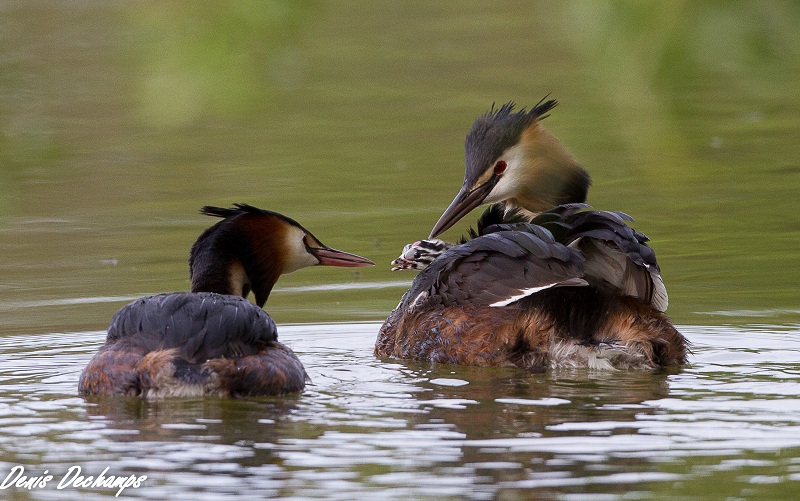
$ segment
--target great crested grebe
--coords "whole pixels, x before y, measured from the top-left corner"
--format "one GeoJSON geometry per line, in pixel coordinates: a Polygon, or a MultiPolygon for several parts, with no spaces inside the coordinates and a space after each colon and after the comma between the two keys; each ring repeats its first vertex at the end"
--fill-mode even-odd
{"type": "Polygon", "coordinates": [[[626,225],[633,219],[623,213],[592,210],[585,202],[591,177],[558,140],[542,127],[540,121],[557,103],[543,100],[530,110],[514,111],[514,103],[508,103],[476,119],[465,141],[466,172],[462,188],[434,227],[429,238],[406,246],[394,269],[422,269],[399,304],[380,329],[374,353],[381,356],[480,366],[512,366],[534,369],[553,367],[625,368],[649,369],[686,363],[689,344],[665,316],[668,299],[654,252],[646,245],[647,237],[626,225]],[[471,232],[472,239],[453,245],[435,239],[473,209],[484,203],[496,203],[479,221],[479,232],[471,232]]]}
{"type": "Polygon", "coordinates": [[[235,204],[235,208],[202,207],[201,214],[223,218],[202,233],[191,248],[189,263],[191,282],[191,293],[167,293],[141,298],[120,309],[112,319],[106,342],[90,361],[80,377],[79,392],[84,395],[128,395],[151,399],[173,396],[193,396],[214,395],[235,397],[261,395],[278,395],[303,390],[307,376],[303,366],[292,350],[278,342],[275,323],[262,308],[279,276],[306,267],[317,265],[356,267],[374,265],[372,261],[362,257],[326,247],[316,237],[294,220],[283,215],[244,204],[235,204]],[[246,299],[251,290],[255,296],[255,305],[246,299]]]}

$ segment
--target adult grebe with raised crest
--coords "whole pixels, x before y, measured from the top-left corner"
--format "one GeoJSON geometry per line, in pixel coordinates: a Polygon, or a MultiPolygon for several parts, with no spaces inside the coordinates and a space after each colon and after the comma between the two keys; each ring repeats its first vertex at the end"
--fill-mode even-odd
{"type": "Polygon", "coordinates": [[[539,123],[557,102],[543,100],[530,110],[514,111],[515,103],[508,103],[478,118],[467,135],[465,146],[466,168],[462,188],[434,227],[428,240],[415,242],[394,262],[396,268],[423,270],[379,331],[375,349],[376,355],[468,365],[513,366],[535,369],[551,367],[650,368],[686,363],[689,344],[663,313],[669,303],[656,259],[646,236],[627,226],[632,219],[624,213],[592,210],[585,204],[591,177],[559,141],[539,123]],[[454,246],[434,239],[482,203],[498,203],[490,222],[471,239],[454,246]],[[513,221],[503,218],[514,210],[513,221]]]}
{"type": "Polygon", "coordinates": [[[223,219],[203,232],[191,248],[190,259],[191,292],[162,294],[141,298],[125,306],[113,317],[105,343],[91,360],[80,377],[79,392],[84,395],[128,395],[151,399],[172,396],[199,396],[208,395],[231,396],[275,395],[301,391],[307,378],[303,365],[290,349],[277,341],[277,331],[273,319],[262,309],[280,275],[314,265],[356,267],[374,265],[369,259],[327,247],[296,221],[283,215],[244,204],[235,204],[234,208],[202,207],[201,213],[223,219]],[[245,299],[252,290],[256,305],[245,299]]]}

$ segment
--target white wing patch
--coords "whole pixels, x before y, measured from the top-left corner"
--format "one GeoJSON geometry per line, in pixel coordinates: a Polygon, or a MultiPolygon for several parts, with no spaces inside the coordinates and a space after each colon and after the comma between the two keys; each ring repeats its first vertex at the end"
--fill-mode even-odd
{"type": "Polygon", "coordinates": [[[492,307],[500,307],[505,306],[516,301],[541,291],[555,286],[560,283],[556,282],[544,286],[525,289],[521,290],[519,295],[512,296],[509,298],[493,303],[488,306],[492,307]]]}
{"type": "Polygon", "coordinates": [[[422,291],[424,292],[419,293],[413,300],[408,307],[408,311],[412,311],[417,304],[419,302],[427,298],[428,297],[428,293],[426,291],[422,291]]]}

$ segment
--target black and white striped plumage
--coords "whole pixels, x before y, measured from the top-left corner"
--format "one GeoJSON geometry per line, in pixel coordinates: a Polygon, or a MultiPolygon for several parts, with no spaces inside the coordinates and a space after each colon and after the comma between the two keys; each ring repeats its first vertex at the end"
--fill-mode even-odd
{"type": "Polygon", "coordinates": [[[472,365],[506,365],[531,368],[553,367],[648,368],[685,363],[689,344],[663,313],[669,302],[655,256],[644,235],[627,226],[632,218],[621,212],[597,211],[584,204],[591,181],[587,172],[552,134],[542,127],[540,121],[556,102],[543,100],[530,110],[514,111],[514,103],[508,103],[476,119],[465,140],[466,167],[462,187],[432,229],[429,238],[436,238],[481,204],[499,204],[505,214],[518,209],[529,217],[523,222],[502,221],[470,234],[474,239],[449,248],[429,264],[430,252],[415,268],[424,269],[379,331],[375,352],[379,355],[472,365]]]}
{"type": "Polygon", "coordinates": [[[498,224],[506,224],[530,221],[521,212],[515,209],[507,209],[501,204],[493,204],[486,209],[478,220],[476,225],[477,229],[469,228],[466,236],[462,235],[456,244],[449,243],[439,239],[424,239],[405,245],[399,257],[392,261],[393,271],[413,269],[419,271],[426,269],[429,265],[443,253],[455,245],[466,243],[470,238],[474,239],[486,233],[486,228],[498,224]]]}
{"type": "Polygon", "coordinates": [[[555,241],[549,231],[535,225],[518,225],[513,229],[496,228],[486,234],[454,247],[445,252],[417,277],[400,306],[409,310],[424,309],[442,305],[446,306],[472,304],[500,307],[550,287],[587,285],[585,281],[581,279],[583,260],[579,252],[555,241]]]}
{"type": "Polygon", "coordinates": [[[417,269],[425,270],[417,278],[402,303],[407,308],[415,309],[437,304],[447,305],[472,303],[503,306],[551,287],[591,285],[614,293],[640,298],[662,312],[666,309],[667,297],[654,252],[646,245],[647,237],[626,225],[632,218],[623,213],[591,210],[587,204],[565,204],[543,213],[528,223],[513,222],[490,225],[480,229],[480,234],[473,232],[474,238],[459,245],[446,247],[444,242],[433,247],[439,252],[425,254],[425,259],[413,262],[417,269]]]}
{"type": "Polygon", "coordinates": [[[420,271],[426,268],[444,252],[453,246],[453,244],[437,239],[424,239],[405,245],[399,257],[392,261],[392,271],[407,270],[411,269],[420,271]]]}

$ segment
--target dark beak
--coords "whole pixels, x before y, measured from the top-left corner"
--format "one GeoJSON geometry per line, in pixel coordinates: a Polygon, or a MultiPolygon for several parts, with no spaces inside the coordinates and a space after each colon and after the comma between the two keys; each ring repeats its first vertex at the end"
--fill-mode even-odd
{"type": "Polygon", "coordinates": [[[464,184],[461,189],[452,202],[442,215],[431,231],[429,238],[435,238],[442,233],[453,226],[457,222],[472,210],[481,205],[496,184],[498,180],[496,176],[492,176],[489,181],[471,190],[464,184]]]}
{"type": "Polygon", "coordinates": [[[308,251],[319,260],[319,265],[345,267],[353,267],[374,266],[375,263],[366,258],[353,254],[330,248],[314,248],[308,247],[308,251]]]}

